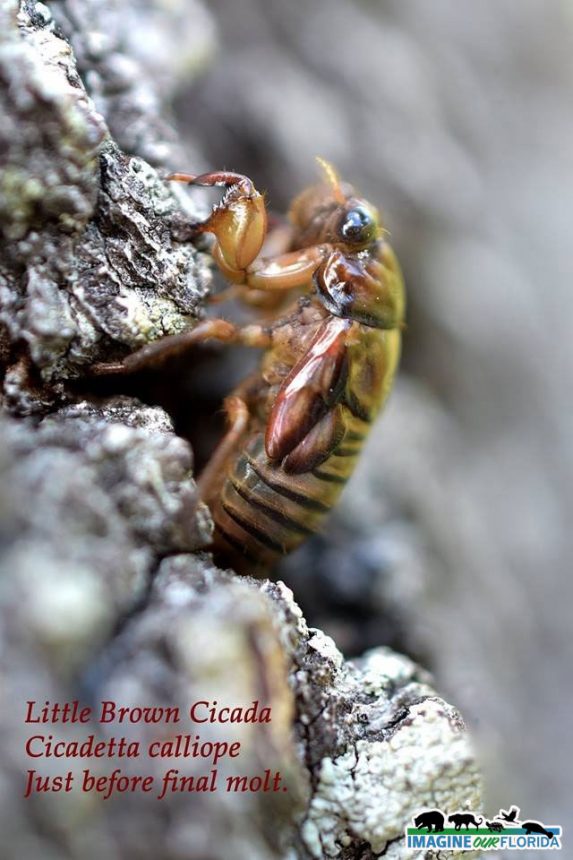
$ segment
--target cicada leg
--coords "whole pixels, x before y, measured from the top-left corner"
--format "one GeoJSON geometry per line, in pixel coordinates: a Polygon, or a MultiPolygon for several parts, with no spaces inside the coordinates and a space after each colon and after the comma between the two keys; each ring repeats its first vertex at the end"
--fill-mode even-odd
{"type": "MultiPolygon", "coordinates": [[[[249,306],[255,308],[266,317],[275,315],[290,299],[290,290],[262,290],[249,286],[248,283],[240,284],[234,283],[208,297],[207,303],[211,305],[217,305],[229,300],[236,299],[249,306]]],[[[268,229],[261,252],[261,258],[270,260],[286,253],[292,245],[293,227],[283,218],[270,214],[268,218],[268,229]]]]}
{"type": "Polygon", "coordinates": [[[308,286],[315,272],[332,249],[329,245],[318,245],[299,250],[259,257],[267,235],[267,216],[264,198],[256,189],[250,179],[240,174],[228,172],[215,172],[197,176],[180,173],[170,174],[167,179],[200,186],[222,186],[228,188],[222,201],[215,207],[207,220],[194,228],[199,232],[211,232],[216,240],[212,252],[213,258],[224,276],[233,284],[243,285],[251,289],[262,291],[285,291],[308,286]]]}
{"type": "Polygon", "coordinates": [[[91,367],[91,375],[127,374],[134,373],[147,368],[156,368],[166,361],[183,354],[191,348],[208,340],[217,340],[221,342],[264,348],[271,344],[271,332],[264,326],[255,324],[240,327],[222,319],[208,319],[197,324],[194,328],[177,335],[164,337],[147,345],[126,357],[123,361],[114,363],[100,363],[91,367]]]}
{"type": "Polygon", "coordinates": [[[201,500],[209,504],[219,491],[226,477],[226,465],[234,453],[242,443],[248,429],[250,416],[247,402],[238,394],[233,394],[225,399],[224,404],[228,425],[228,429],[197,480],[198,489],[201,500]]]}
{"type": "Polygon", "coordinates": [[[229,279],[236,283],[242,283],[242,274],[260,252],[267,232],[267,214],[263,196],[258,192],[249,178],[239,174],[224,171],[197,175],[178,173],[170,174],[166,179],[204,187],[221,186],[227,189],[222,201],[214,208],[209,217],[202,223],[194,225],[196,232],[212,232],[216,238],[216,248],[213,255],[220,257],[227,272],[233,272],[235,277],[229,279]]]}

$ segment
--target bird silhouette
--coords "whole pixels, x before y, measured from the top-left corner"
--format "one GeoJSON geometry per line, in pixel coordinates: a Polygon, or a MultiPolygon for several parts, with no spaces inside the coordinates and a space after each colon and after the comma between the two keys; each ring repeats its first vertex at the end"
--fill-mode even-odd
{"type": "Polygon", "coordinates": [[[508,811],[501,809],[497,817],[502,819],[508,822],[516,822],[519,811],[519,807],[513,806],[508,811]]]}

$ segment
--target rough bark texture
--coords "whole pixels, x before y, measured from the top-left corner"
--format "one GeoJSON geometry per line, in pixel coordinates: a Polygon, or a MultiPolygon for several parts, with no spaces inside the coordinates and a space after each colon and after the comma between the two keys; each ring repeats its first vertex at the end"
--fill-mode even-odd
{"type": "MultiPolygon", "coordinates": [[[[411,815],[422,807],[479,808],[479,776],[460,715],[434,693],[425,674],[406,658],[380,648],[347,663],[331,640],[318,630],[309,630],[290,592],[283,585],[242,580],[215,569],[205,552],[212,523],[196,496],[189,443],[175,435],[167,413],[126,396],[98,397],[85,391],[90,364],[115,358],[165,334],[177,333],[199,315],[210,282],[205,258],[189,241],[189,224],[197,215],[187,198],[162,182],[156,167],[184,154],[160,108],[182,67],[198,63],[213,41],[210,19],[200,6],[99,2],[14,3],[0,2],[0,234],[0,282],[3,382],[0,464],[0,529],[2,560],[3,750],[0,765],[0,829],[5,858],[237,858],[404,858],[402,833],[411,815]],[[160,803],[135,794],[104,801],[78,791],[22,799],[24,775],[30,764],[24,753],[23,703],[28,699],[56,701],[113,699],[125,705],[178,705],[185,710],[197,698],[231,705],[259,699],[272,706],[273,723],[233,727],[243,746],[241,773],[257,774],[266,768],[282,772],[287,792],[180,794],[160,803]],[[179,56],[176,64],[169,47],[176,33],[179,56]]],[[[49,726],[57,740],[80,738],[76,726],[49,726]]],[[[228,728],[209,723],[203,734],[208,741],[228,737],[228,728]]],[[[154,727],[130,727],[133,739],[150,740],[154,727]]],[[[180,772],[195,776],[201,763],[177,761],[180,772]]],[[[86,761],[66,762],[80,776],[86,761]]],[[[165,771],[164,760],[146,765],[165,771]]],[[[223,762],[219,777],[233,774],[223,762]]]]}

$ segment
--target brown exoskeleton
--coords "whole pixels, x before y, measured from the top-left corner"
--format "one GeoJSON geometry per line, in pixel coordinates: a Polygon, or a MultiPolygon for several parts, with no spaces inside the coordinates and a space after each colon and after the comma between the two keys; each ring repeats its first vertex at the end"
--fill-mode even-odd
{"type": "Polygon", "coordinates": [[[389,394],[399,357],[404,308],[403,279],[376,210],[339,180],[331,165],[321,161],[326,181],[299,194],[290,208],[290,225],[282,253],[266,256],[267,220],[264,200],[249,178],[225,171],[201,175],[173,174],[167,178],[195,185],[227,187],[224,197],[197,231],[215,234],[212,255],[223,274],[246,299],[273,291],[297,290],[301,295],[279,318],[270,322],[239,327],[221,319],[205,319],[187,333],[163,339],[128,357],[121,365],[105,365],[100,372],[136,370],[160,358],[212,338],[265,349],[259,369],[240,384],[224,403],[231,427],[199,479],[200,494],[210,507],[215,523],[213,546],[217,560],[241,572],[260,573],[318,529],[325,514],[333,507],[353,470],[369,427],[389,394]]]}

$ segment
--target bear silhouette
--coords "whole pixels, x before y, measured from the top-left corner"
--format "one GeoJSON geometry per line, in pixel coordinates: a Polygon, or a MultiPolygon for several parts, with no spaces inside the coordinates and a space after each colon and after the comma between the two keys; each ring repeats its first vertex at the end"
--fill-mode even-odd
{"type": "Polygon", "coordinates": [[[444,830],[444,815],[438,810],[429,810],[420,814],[414,819],[414,823],[417,829],[427,828],[428,832],[440,832],[444,830]]]}
{"type": "Polygon", "coordinates": [[[483,818],[478,821],[472,813],[456,813],[458,814],[453,814],[448,817],[448,821],[454,823],[456,831],[461,829],[463,823],[468,830],[471,823],[477,828],[483,822],[483,818]]]}
{"type": "Polygon", "coordinates": [[[541,823],[533,821],[529,821],[521,823],[521,825],[528,835],[535,833],[547,836],[549,839],[553,839],[554,835],[553,833],[545,829],[541,823]]]}

